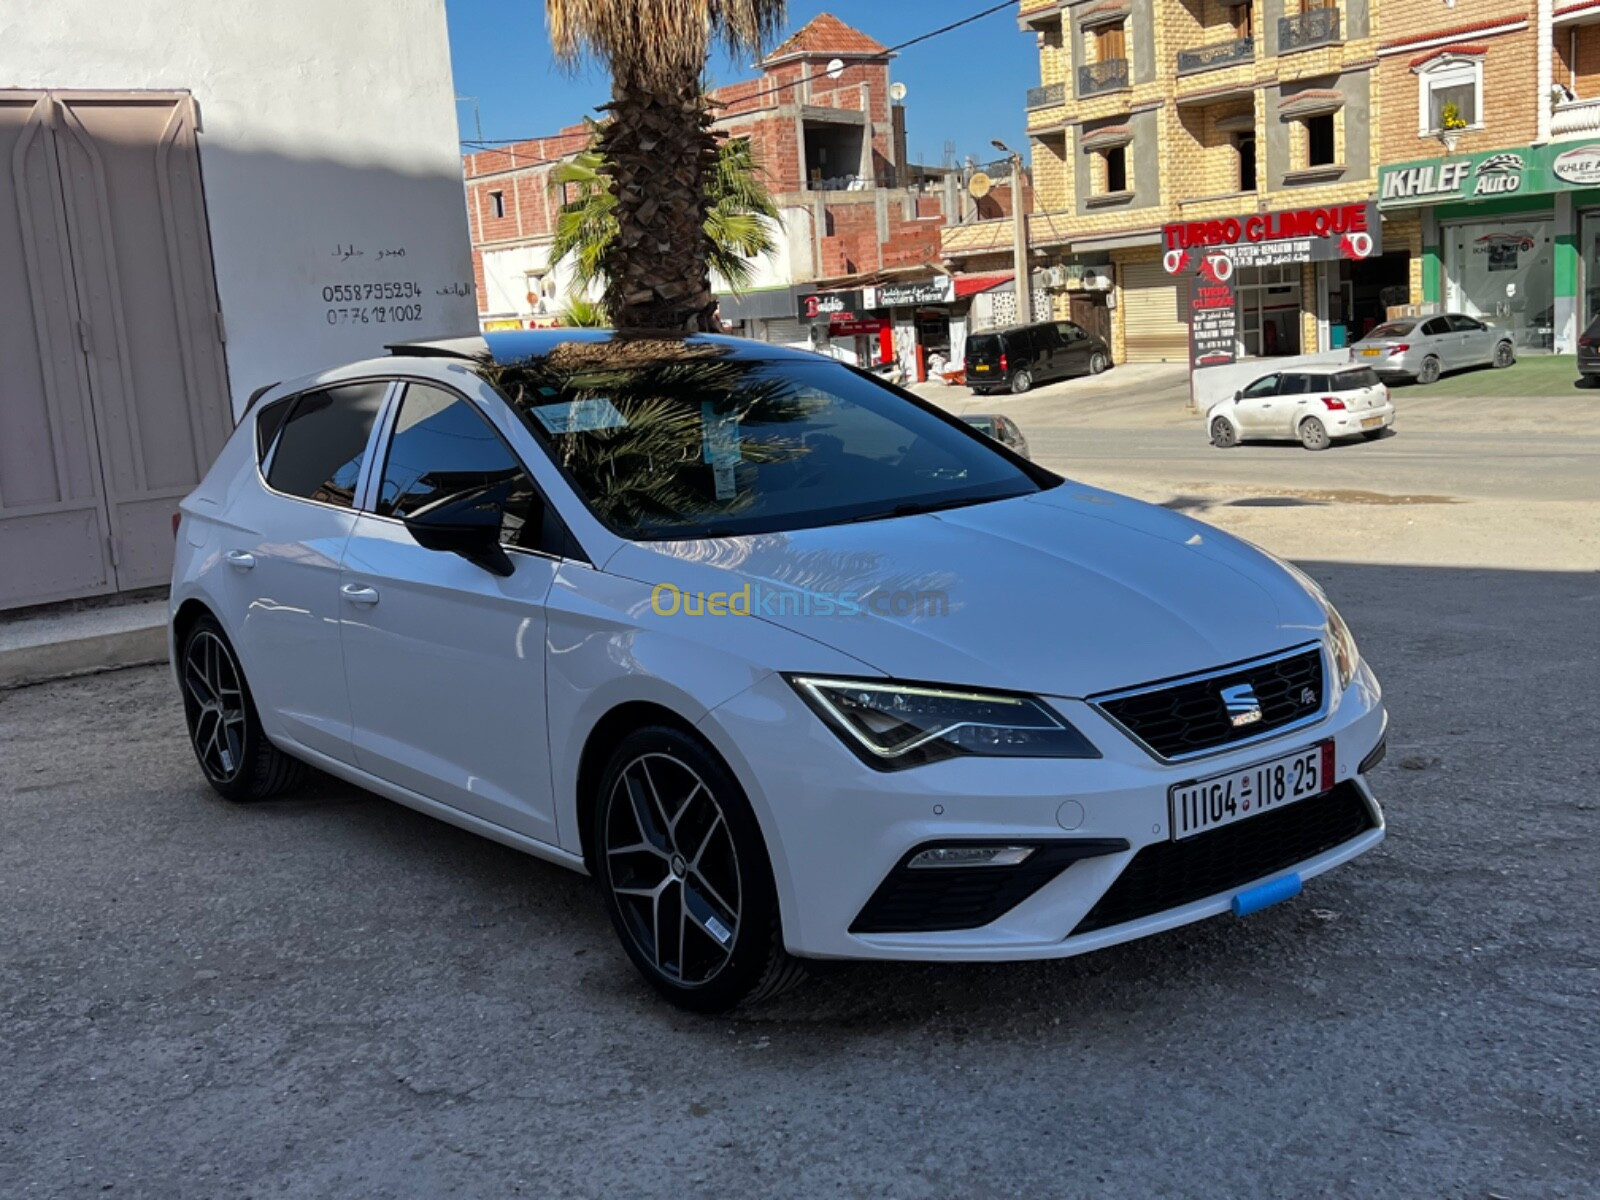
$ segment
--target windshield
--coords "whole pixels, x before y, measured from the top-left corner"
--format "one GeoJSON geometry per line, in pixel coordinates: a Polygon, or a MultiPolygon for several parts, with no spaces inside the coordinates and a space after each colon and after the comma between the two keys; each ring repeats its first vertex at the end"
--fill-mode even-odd
{"type": "Polygon", "coordinates": [[[636,540],[735,536],[897,516],[1039,492],[1046,472],[1029,473],[997,453],[988,442],[886,388],[830,361],[744,360],[712,343],[566,342],[541,359],[479,368],[519,413],[597,517],[619,535],[636,540]]]}
{"type": "Polygon", "coordinates": [[[1340,372],[1333,377],[1333,390],[1352,390],[1375,386],[1380,382],[1376,372],[1369,368],[1359,368],[1340,372]]]}
{"type": "Polygon", "coordinates": [[[1371,330],[1362,340],[1369,340],[1409,336],[1415,326],[1415,322],[1409,321],[1395,321],[1380,325],[1371,330]]]}

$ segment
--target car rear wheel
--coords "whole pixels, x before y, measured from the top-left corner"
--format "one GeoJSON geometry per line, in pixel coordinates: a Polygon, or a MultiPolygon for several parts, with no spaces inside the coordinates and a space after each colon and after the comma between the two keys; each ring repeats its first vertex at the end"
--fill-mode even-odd
{"type": "Polygon", "coordinates": [[[1441,375],[1441,362],[1436,356],[1428,356],[1422,361],[1417,377],[1417,382],[1422,385],[1430,385],[1437,382],[1441,375]]]}
{"type": "Polygon", "coordinates": [[[1314,417],[1308,417],[1301,424],[1299,428],[1299,438],[1302,445],[1309,450],[1317,451],[1326,449],[1330,443],[1330,439],[1326,429],[1322,422],[1314,417]]]}
{"type": "Polygon", "coordinates": [[[233,801],[263,800],[302,782],[309,768],[276,748],[265,736],[246,681],[230,643],[217,621],[208,616],[197,620],[185,637],[180,663],[180,675],[185,714],[192,747],[208,783],[220,794],[233,801]]]}
{"type": "Polygon", "coordinates": [[[1211,443],[1218,448],[1231,448],[1238,444],[1238,434],[1231,422],[1222,417],[1218,417],[1213,420],[1211,427],[1211,443]]]}
{"type": "Polygon", "coordinates": [[[1513,343],[1509,339],[1498,343],[1495,350],[1493,361],[1494,367],[1498,369],[1508,368],[1515,363],[1515,351],[1513,343]]]}
{"type": "Polygon", "coordinates": [[[1099,375],[1109,368],[1110,362],[1108,357],[1104,352],[1096,351],[1091,356],[1089,363],[1089,374],[1094,375],[1099,375]]]}
{"type": "Polygon", "coordinates": [[[803,966],[784,951],[775,886],[763,838],[744,793],[724,764],[693,736],[669,726],[650,726],[628,735],[614,748],[601,781],[590,842],[607,911],[630,959],[657,991],[680,1007],[709,1014],[773,997],[803,979],[803,966]]]}
{"type": "Polygon", "coordinates": [[[1026,370],[1019,370],[1013,376],[1011,382],[1011,391],[1015,394],[1023,394],[1030,390],[1033,384],[1031,373],[1026,370]]]}

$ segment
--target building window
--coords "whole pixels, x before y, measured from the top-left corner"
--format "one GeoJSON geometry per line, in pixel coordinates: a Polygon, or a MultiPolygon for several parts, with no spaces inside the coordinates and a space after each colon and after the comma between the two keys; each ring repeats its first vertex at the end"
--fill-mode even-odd
{"type": "Polygon", "coordinates": [[[1442,133],[1481,128],[1480,114],[1483,110],[1483,84],[1482,59],[1445,55],[1419,68],[1419,136],[1434,136],[1442,133]]]}
{"type": "Polygon", "coordinates": [[[1307,167],[1331,166],[1337,162],[1335,115],[1331,113],[1307,118],[1304,123],[1307,137],[1307,167]]]}
{"type": "Polygon", "coordinates": [[[1253,34],[1253,4],[1247,2],[1234,5],[1230,11],[1230,23],[1237,38],[1250,38],[1253,34]]]}
{"type": "Polygon", "coordinates": [[[1094,29],[1095,58],[1098,63],[1126,59],[1125,26],[1123,22],[1117,22],[1094,29]]]}
{"type": "Polygon", "coordinates": [[[1129,191],[1125,147],[1114,147],[1103,152],[1105,185],[1104,191],[1111,194],[1129,191]]]}
{"type": "Polygon", "coordinates": [[[1251,192],[1257,189],[1257,163],[1256,140],[1254,133],[1242,133],[1235,136],[1238,172],[1238,190],[1242,192],[1251,192]]]}
{"type": "Polygon", "coordinates": [[[503,218],[505,215],[505,206],[504,195],[502,191],[490,191],[489,196],[492,215],[496,218],[503,218]]]}

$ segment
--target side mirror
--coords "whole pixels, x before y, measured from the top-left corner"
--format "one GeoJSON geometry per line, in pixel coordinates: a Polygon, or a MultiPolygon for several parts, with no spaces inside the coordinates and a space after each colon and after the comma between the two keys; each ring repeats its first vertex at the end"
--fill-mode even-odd
{"type": "Polygon", "coordinates": [[[1241,402],[1244,396],[1243,390],[1237,390],[1234,394],[1233,398],[1235,402],[1241,402]]]}
{"type": "Polygon", "coordinates": [[[411,515],[405,522],[408,531],[417,543],[428,550],[454,553],[500,577],[512,576],[515,566],[500,542],[503,514],[504,485],[497,485],[447,499],[411,515]]]}

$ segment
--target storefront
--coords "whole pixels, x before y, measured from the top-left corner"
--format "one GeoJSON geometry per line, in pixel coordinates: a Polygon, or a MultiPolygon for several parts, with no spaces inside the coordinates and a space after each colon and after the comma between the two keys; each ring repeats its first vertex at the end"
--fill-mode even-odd
{"type": "MultiPolygon", "coordinates": [[[[1355,322],[1369,328],[1384,316],[1378,303],[1385,287],[1406,276],[1405,261],[1387,262],[1377,206],[1356,203],[1240,215],[1236,218],[1169,224],[1162,232],[1160,271],[1176,284],[1188,280],[1189,310],[1180,314],[1179,328],[1163,330],[1163,353],[1175,359],[1175,350],[1189,358],[1204,357],[1196,366],[1220,365],[1234,359],[1300,355],[1340,348],[1349,343],[1355,322]],[[1208,315],[1205,354],[1199,355],[1190,339],[1192,312],[1203,308],[1208,315]],[[1217,343],[1218,330],[1228,331],[1217,343]]],[[[1126,334],[1129,361],[1135,361],[1143,297],[1131,291],[1149,272],[1132,265],[1127,269],[1126,334]]]]}
{"type": "Polygon", "coordinates": [[[1384,168],[1380,175],[1380,206],[1388,218],[1416,212],[1421,222],[1422,265],[1419,294],[1411,296],[1420,311],[1459,311],[1511,331],[1521,353],[1572,352],[1582,327],[1600,313],[1600,144],[1579,143],[1440,157],[1384,168]]]}
{"type": "Polygon", "coordinates": [[[797,319],[807,327],[810,347],[818,352],[857,366],[868,367],[895,357],[894,344],[890,322],[867,312],[863,290],[859,289],[800,293],[797,299],[797,319]]]}

